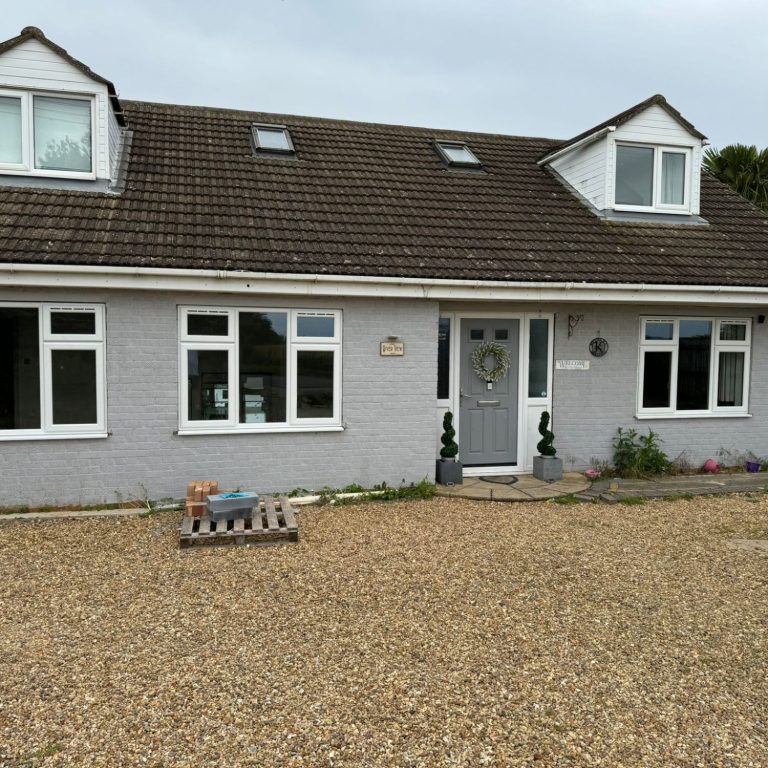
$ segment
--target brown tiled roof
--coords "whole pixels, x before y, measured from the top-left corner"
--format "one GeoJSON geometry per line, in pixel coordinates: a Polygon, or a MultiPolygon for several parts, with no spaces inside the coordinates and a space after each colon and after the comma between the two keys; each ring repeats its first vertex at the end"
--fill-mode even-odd
{"type": "Polygon", "coordinates": [[[35,39],[46,46],[88,77],[107,86],[111,104],[120,125],[125,126],[125,120],[122,108],[114,84],[110,81],[92,71],[87,65],[75,58],[64,49],[46,37],[42,30],[33,26],[28,26],[21,30],[19,35],[0,43],[0,55],[22,43],[30,39],[35,39]]]}
{"type": "Polygon", "coordinates": [[[551,155],[577,143],[582,140],[609,127],[619,127],[652,106],[656,105],[662,108],[690,133],[694,137],[705,140],[706,136],[696,129],[694,125],[684,118],[681,113],[669,104],[664,96],[660,94],[656,94],[566,141],[558,143],[545,151],[542,161],[551,155]]]}
{"type": "Polygon", "coordinates": [[[768,218],[712,177],[703,176],[702,213],[712,226],[666,226],[601,221],[536,160],[556,143],[551,140],[370,124],[204,108],[124,102],[134,134],[126,188],[122,195],[0,187],[0,259],[5,262],[134,266],[398,277],[531,281],[637,282],[671,284],[768,285],[768,218]],[[253,155],[248,134],[251,122],[287,124],[297,149],[297,159],[253,155]],[[448,171],[431,145],[434,138],[465,140],[482,162],[486,172],[448,171]]]}

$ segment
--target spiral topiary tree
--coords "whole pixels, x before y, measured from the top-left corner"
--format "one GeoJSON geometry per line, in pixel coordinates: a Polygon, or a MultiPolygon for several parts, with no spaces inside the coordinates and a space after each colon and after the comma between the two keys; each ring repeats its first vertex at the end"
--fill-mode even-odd
{"type": "Polygon", "coordinates": [[[441,457],[445,459],[453,459],[458,454],[459,448],[458,444],[454,440],[456,432],[453,426],[453,413],[449,411],[445,413],[443,421],[443,433],[441,440],[443,447],[440,451],[441,457]]]}
{"type": "Polygon", "coordinates": [[[537,445],[537,449],[541,456],[549,456],[554,457],[556,454],[556,450],[553,444],[555,435],[549,429],[550,415],[547,411],[542,412],[538,430],[542,436],[542,440],[537,445]]]}

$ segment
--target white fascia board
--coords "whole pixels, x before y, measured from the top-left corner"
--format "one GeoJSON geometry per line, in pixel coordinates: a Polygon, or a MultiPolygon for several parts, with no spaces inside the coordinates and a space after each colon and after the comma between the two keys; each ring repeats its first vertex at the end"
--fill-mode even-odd
{"type": "Polygon", "coordinates": [[[492,281],[297,274],[180,269],[30,264],[0,264],[0,287],[83,289],[108,289],[263,295],[271,294],[299,296],[404,298],[433,300],[547,302],[706,304],[768,305],[768,288],[753,287],[594,283],[554,281],[550,282],[492,281]]]}
{"type": "Polygon", "coordinates": [[[537,165],[547,165],[558,158],[568,154],[581,147],[585,146],[594,142],[611,132],[616,131],[616,126],[608,126],[577,141],[551,153],[537,161],[537,165]]]}

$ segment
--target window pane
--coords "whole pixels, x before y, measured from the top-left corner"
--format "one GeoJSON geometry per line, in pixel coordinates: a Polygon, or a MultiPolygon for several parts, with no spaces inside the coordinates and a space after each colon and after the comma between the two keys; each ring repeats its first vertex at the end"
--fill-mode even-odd
{"type": "Polygon", "coordinates": [[[94,424],[97,420],[96,350],[87,350],[61,350],[55,349],[51,351],[52,375],[51,383],[53,407],[52,420],[54,424],[94,424]]]}
{"type": "Polygon", "coordinates": [[[644,352],[644,364],[642,402],[642,408],[668,408],[670,404],[672,356],[672,351],[652,352],[644,352]]]}
{"type": "Polygon", "coordinates": [[[229,385],[228,354],[227,350],[187,350],[188,374],[188,419],[192,421],[207,421],[226,420],[229,415],[229,385]]]}
{"type": "Polygon", "coordinates": [[[709,406],[710,355],[712,330],[710,321],[700,320],[681,320],[679,326],[679,343],[677,389],[677,410],[706,410],[709,406]]]}
{"type": "Polygon", "coordinates": [[[471,164],[480,165],[477,157],[464,145],[459,145],[445,144],[441,143],[440,147],[451,163],[471,164]]]}
{"type": "Polygon", "coordinates": [[[718,406],[727,407],[739,407],[743,405],[743,392],[745,357],[745,352],[720,352],[719,357],[718,382],[718,406]]]}
{"type": "Polygon", "coordinates": [[[50,316],[51,330],[51,334],[84,335],[94,335],[96,331],[95,312],[60,312],[52,311],[50,316]]]}
{"type": "Polygon", "coordinates": [[[40,420],[40,375],[38,310],[22,308],[0,308],[0,429],[39,429],[41,425],[40,420]]]}
{"type": "Polygon", "coordinates": [[[286,410],[287,332],[287,313],[239,312],[239,346],[240,386],[239,423],[267,423],[287,421],[286,410]]]}
{"type": "Polygon", "coordinates": [[[290,150],[290,145],[285,131],[281,129],[270,129],[258,128],[257,131],[259,147],[263,149],[284,150],[290,150]]]}
{"type": "Polygon", "coordinates": [[[482,329],[472,328],[474,329],[470,329],[469,335],[470,341],[482,341],[484,338],[484,330],[482,329]]]}
{"type": "Polygon", "coordinates": [[[664,204],[675,205],[684,205],[685,178],[685,165],[686,157],[684,153],[662,152],[662,178],[661,201],[664,204]]]}
{"type": "Polygon", "coordinates": [[[450,379],[450,318],[440,318],[438,329],[438,371],[437,394],[438,399],[447,399],[450,395],[450,389],[449,385],[450,379]]]}
{"type": "Polygon", "coordinates": [[[297,315],[297,337],[325,338],[334,338],[334,332],[335,318],[332,316],[319,316],[297,315]]]}
{"type": "Polygon", "coordinates": [[[645,340],[673,340],[674,324],[671,322],[662,322],[648,321],[645,326],[645,340]]]}
{"type": "Polygon", "coordinates": [[[0,163],[10,163],[19,164],[23,162],[22,153],[21,101],[19,98],[2,96],[0,100],[0,163]]]}
{"type": "Polygon", "coordinates": [[[334,416],[333,405],[334,351],[317,350],[305,351],[297,351],[297,368],[296,375],[297,389],[296,398],[298,418],[330,418],[334,416]]]}
{"type": "Polygon", "coordinates": [[[508,329],[494,329],[494,341],[507,341],[509,334],[508,329]]]}
{"type": "Polygon", "coordinates": [[[720,328],[720,340],[729,341],[746,341],[746,324],[738,323],[721,323],[720,328]]]}
{"type": "Polygon", "coordinates": [[[90,101],[84,100],[34,96],[34,137],[35,167],[41,169],[87,172],[91,171],[91,110],[90,101]]]}
{"type": "Polygon", "coordinates": [[[226,337],[229,331],[228,327],[229,319],[228,315],[203,314],[189,313],[187,316],[187,331],[188,335],[226,337]]]}
{"type": "Polygon", "coordinates": [[[641,206],[651,206],[653,202],[653,178],[654,148],[623,146],[617,146],[616,175],[616,191],[615,200],[617,204],[641,206]]]}
{"type": "Polygon", "coordinates": [[[529,357],[528,397],[532,398],[547,397],[548,348],[548,337],[549,321],[545,319],[531,319],[530,324],[529,357]]]}

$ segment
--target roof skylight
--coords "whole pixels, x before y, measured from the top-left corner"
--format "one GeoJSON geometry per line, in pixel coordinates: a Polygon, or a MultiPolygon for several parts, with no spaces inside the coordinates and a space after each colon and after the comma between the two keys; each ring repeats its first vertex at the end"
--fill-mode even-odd
{"type": "Polygon", "coordinates": [[[482,167],[480,161],[469,148],[466,143],[453,141],[436,141],[435,146],[442,159],[451,167],[478,168],[482,167]]]}
{"type": "Polygon", "coordinates": [[[263,124],[254,124],[252,127],[252,134],[255,149],[262,152],[277,153],[294,153],[295,151],[288,129],[284,126],[263,124]]]}

